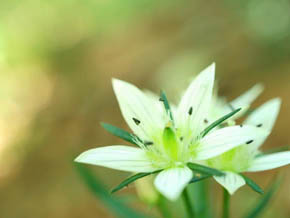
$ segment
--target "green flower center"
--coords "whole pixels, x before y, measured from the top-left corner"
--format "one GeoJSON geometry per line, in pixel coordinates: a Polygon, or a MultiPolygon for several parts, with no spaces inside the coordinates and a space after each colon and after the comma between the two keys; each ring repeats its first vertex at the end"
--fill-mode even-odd
{"type": "Polygon", "coordinates": [[[178,160],[179,147],[179,143],[177,140],[176,134],[175,134],[174,130],[170,127],[165,127],[164,131],[162,136],[163,144],[164,149],[168,156],[174,160],[178,160]]]}
{"type": "Polygon", "coordinates": [[[207,162],[210,167],[214,167],[221,170],[228,171],[236,172],[237,173],[242,172],[248,169],[253,159],[254,154],[249,151],[249,149],[247,149],[247,145],[242,145],[222,154],[222,155],[219,156],[214,158],[209,159],[207,162]]]}

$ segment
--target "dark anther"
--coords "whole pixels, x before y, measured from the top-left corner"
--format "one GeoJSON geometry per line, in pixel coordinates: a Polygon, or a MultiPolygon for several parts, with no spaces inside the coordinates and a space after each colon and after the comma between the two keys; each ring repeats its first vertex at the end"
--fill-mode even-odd
{"type": "Polygon", "coordinates": [[[135,118],[132,118],[136,125],[138,125],[142,122],[141,121],[135,118]]]}
{"type": "Polygon", "coordinates": [[[207,125],[208,121],[207,119],[206,119],[204,119],[204,123],[206,123],[207,125]]]}
{"type": "Polygon", "coordinates": [[[250,144],[255,140],[249,140],[251,141],[247,141],[246,144],[250,144]]]}
{"type": "Polygon", "coordinates": [[[163,101],[162,102],[164,101],[162,97],[161,98],[160,96],[159,101],[163,101]]]}
{"type": "Polygon", "coordinates": [[[191,114],[192,116],[193,109],[191,106],[188,112],[190,116],[191,114]]]}
{"type": "Polygon", "coordinates": [[[257,127],[262,127],[264,125],[262,124],[258,124],[257,127]]]}
{"type": "Polygon", "coordinates": [[[149,141],[145,141],[144,144],[144,145],[148,146],[149,145],[153,145],[153,142],[149,141]]]}
{"type": "Polygon", "coordinates": [[[243,125],[240,125],[240,127],[243,127],[243,125]]]}
{"type": "Polygon", "coordinates": [[[180,137],[180,141],[183,141],[184,138],[182,137],[180,137]]]}

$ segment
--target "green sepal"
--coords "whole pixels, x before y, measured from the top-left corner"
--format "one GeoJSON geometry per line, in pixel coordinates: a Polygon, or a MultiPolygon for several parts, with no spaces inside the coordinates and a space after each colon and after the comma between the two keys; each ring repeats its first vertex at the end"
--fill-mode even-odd
{"type": "Polygon", "coordinates": [[[170,120],[174,123],[173,113],[172,113],[169,102],[166,95],[164,91],[161,90],[161,95],[160,100],[163,102],[165,110],[166,110],[167,114],[169,114],[170,120]]]}
{"type": "Polygon", "coordinates": [[[145,173],[138,173],[126,179],[119,184],[119,185],[112,189],[111,193],[117,192],[118,191],[127,186],[131,183],[137,180],[146,176],[147,176],[161,172],[163,170],[157,170],[157,171],[145,173]]]}
{"type": "Polygon", "coordinates": [[[226,120],[233,116],[234,115],[242,109],[240,108],[237,109],[231,112],[220,118],[211,124],[202,131],[201,136],[203,137],[207,135],[212,129],[221,124],[226,120]]]}
{"type": "Polygon", "coordinates": [[[223,172],[216,169],[201,165],[194,163],[188,163],[187,166],[193,171],[198,173],[205,174],[213,176],[224,176],[225,174],[223,172]]]}
{"type": "Polygon", "coordinates": [[[253,180],[246,176],[242,174],[240,174],[244,179],[247,185],[250,187],[256,192],[260,194],[264,194],[264,192],[260,186],[253,181],[253,180]]]}
{"type": "Polygon", "coordinates": [[[204,174],[203,174],[199,176],[195,175],[193,177],[190,181],[189,184],[201,181],[212,177],[212,175],[204,174]]]}
{"type": "Polygon", "coordinates": [[[114,126],[110,124],[105,123],[101,123],[101,126],[110,133],[126,141],[136,145],[136,140],[139,140],[141,143],[141,140],[136,136],[120,128],[114,126]]]}

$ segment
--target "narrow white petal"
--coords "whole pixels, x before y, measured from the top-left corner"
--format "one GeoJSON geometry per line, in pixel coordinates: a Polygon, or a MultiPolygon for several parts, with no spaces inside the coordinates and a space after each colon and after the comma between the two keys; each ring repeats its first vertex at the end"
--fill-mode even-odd
{"type": "Polygon", "coordinates": [[[197,149],[197,155],[196,160],[203,160],[211,158],[223,153],[233,148],[247,143],[251,143],[260,138],[265,136],[269,134],[268,132],[260,128],[253,126],[248,126],[236,126],[228,127],[216,130],[202,138],[199,146],[197,149]]]}
{"type": "Polygon", "coordinates": [[[259,84],[257,84],[240,96],[229,103],[224,104],[220,116],[222,116],[229,113],[234,109],[236,109],[241,108],[242,110],[238,113],[231,117],[228,121],[233,121],[239,118],[245,114],[245,113],[250,107],[253,102],[262,92],[264,88],[263,85],[259,84]]]}
{"type": "Polygon", "coordinates": [[[226,189],[231,195],[235,192],[241,187],[246,184],[244,178],[239,175],[235,173],[231,172],[224,172],[225,174],[225,176],[214,176],[214,179],[226,189]]]}
{"type": "Polygon", "coordinates": [[[173,201],[177,199],[180,195],[183,190],[187,185],[190,180],[191,180],[193,175],[192,171],[188,168],[186,167],[182,167],[184,168],[173,168],[165,170],[160,173],[159,173],[155,179],[154,183],[158,191],[164,195],[168,199],[173,201]]]}
{"type": "MultiPolygon", "coordinates": [[[[249,125],[259,126],[264,129],[270,132],[271,132],[279,113],[281,104],[281,100],[278,98],[276,98],[269,101],[268,101],[258,108],[252,112],[249,116],[245,121],[244,124],[249,125]]],[[[259,148],[265,141],[267,138],[267,136],[265,137],[255,141],[254,143],[249,146],[249,149],[255,150],[259,148]]]]}
{"type": "Polygon", "coordinates": [[[77,162],[91,164],[95,165],[102,166],[118,170],[133,172],[150,172],[156,170],[148,159],[143,149],[126,146],[116,145],[114,146],[109,146],[92,149],[84,152],[78,156],[75,160],[77,162]]]}
{"type": "Polygon", "coordinates": [[[182,133],[186,136],[192,134],[198,134],[202,126],[202,123],[209,110],[213,89],[215,70],[215,64],[212,64],[198,75],[193,81],[188,88],[182,98],[178,106],[177,117],[177,123],[178,127],[182,133]],[[189,113],[190,110],[191,116],[189,113]]]}
{"type": "Polygon", "coordinates": [[[250,168],[246,171],[252,172],[268,170],[276,168],[290,164],[290,151],[286,151],[284,152],[279,152],[277,153],[260,156],[255,158],[252,163],[250,168]]]}
{"type": "Polygon", "coordinates": [[[235,108],[240,108],[249,107],[252,103],[262,92],[264,88],[263,85],[259,84],[257,84],[254,86],[246,92],[237,98],[233,100],[230,104],[235,108]]]}
{"type": "Polygon", "coordinates": [[[152,136],[158,129],[163,128],[165,124],[162,114],[160,114],[160,109],[156,108],[156,104],[152,104],[152,99],[150,99],[140,90],[135,86],[131,84],[117,79],[113,79],[113,88],[120,106],[121,111],[124,118],[129,126],[134,132],[136,134],[143,139],[150,140],[152,136]]]}
{"type": "Polygon", "coordinates": [[[269,131],[271,131],[274,125],[280,110],[281,103],[281,99],[277,98],[270,100],[265,103],[261,106],[252,112],[249,116],[245,121],[244,123],[247,125],[257,125],[262,124],[262,126],[261,127],[269,131]]]}

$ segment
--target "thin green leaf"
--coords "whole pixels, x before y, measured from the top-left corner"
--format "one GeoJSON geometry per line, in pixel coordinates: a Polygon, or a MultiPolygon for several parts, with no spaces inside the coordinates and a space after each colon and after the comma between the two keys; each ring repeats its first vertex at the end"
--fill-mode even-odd
{"type": "Polygon", "coordinates": [[[140,218],[145,218],[149,216],[147,216],[133,209],[132,209],[125,204],[123,202],[109,194],[107,190],[104,186],[89,170],[89,169],[79,164],[75,164],[76,169],[79,174],[87,186],[96,197],[104,203],[104,205],[108,207],[109,211],[110,211],[115,214],[116,217],[123,218],[133,217],[140,218]]]}
{"type": "Polygon", "coordinates": [[[137,136],[135,136],[132,134],[120,128],[114,126],[110,124],[105,123],[101,123],[101,126],[110,133],[113,134],[113,135],[123,139],[124,140],[136,145],[136,140],[140,140],[141,141],[137,136]]]}
{"type": "Polygon", "coordinates": [[[247,177],[244,175],[240,174],[244,179],[247,185],[253,189],[255,191],[260,194],[264,194],[264,192],[260,186],[258,185],[252,180],[248,177],[247,177]]]}
{"type": "Polygon", "coordinates": [[[195,175],[194,176],[190,181],[189,184],[198,182],[209,178],[213,176],[211,175],[204,174],[199,176],[195,175]]]}
{"type": "Polygon", "coordinates": [[[154,174],[161,172],[161,170],[157,170],[157,171],[146,173],[138,173],[126,179],[113,189],[111,192],[112,193],[116,192],[127,186],[131,183],[137,180],[138,179],[142,178],[149,175],[154,174]]]}
{"type": "Polygon", "coordinates": [[[194,163],[188,163],[187,165],[192,171],[197,172],[202,174],[206,174],[214,176],[222,176],[226,175],[222,172],[216,169],[208,167],[194,163]]]}
{"type": "Polygon", "coordinates": [[[161,97],[160,99],[163,103],[166,111],[169,115],[171,121],[174,122],[173,116],[170,106],[169,102],[166,95],[164,91],[161,91],[161,97]]]}
{"type": "Polygon", "coordinates": [[[221,124],[226,120],[233,116],[234,115],[242,109],[240,108],[238,109],[237,109],[220,118],[211,124],[205,129],[203,131],[201,134],[202,137],[206,136],[212,129],[221,124]]]}
{"type": "Polygon", "coordinates": [[[261,215],[262,211],[265,209],[268,204],[270,200],[276,192],[281,183],[281,176],[274,181],[268,190],[259,201],[256,205],[245,217],[246,218],[256,218],[261,215]]]}

